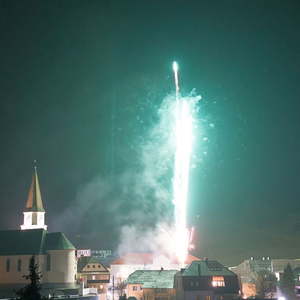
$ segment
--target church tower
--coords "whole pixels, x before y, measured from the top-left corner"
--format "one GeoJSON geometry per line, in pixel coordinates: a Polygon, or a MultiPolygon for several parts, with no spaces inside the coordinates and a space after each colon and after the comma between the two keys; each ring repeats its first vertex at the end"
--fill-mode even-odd
{"type": "Polygon", "coordinates": [[[43,207],[42,199],[39,184],[36,165],[35,167],[34,165],[34,173],[32,178],[32,182],[30,188],[26,204],[25,211],[23,212],[24,216],[24,222],[22,226],[21,224],[21,230],[34,229],[42,229],[47,230],[47,225],[45,225],[45,211],[43,207]]]}

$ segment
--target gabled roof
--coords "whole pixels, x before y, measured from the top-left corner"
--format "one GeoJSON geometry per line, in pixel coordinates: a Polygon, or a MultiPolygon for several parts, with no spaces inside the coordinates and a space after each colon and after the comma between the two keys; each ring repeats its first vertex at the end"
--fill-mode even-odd
{"type": "MultiPolygon", "coordinates": [[[[113,265],[123,265],[138,264],[143,265],[152,264],[155,262],[156,254],[152,253],[128,253],[110,263],[113,265]]],[[[187,258],[186,259],[185,264],[189,264],[193,262],[192,261],[198,260],[200,259],[192,255],[188,254],[187,258]]],[[[173,264],[178,264],[174,258],[173,258],[171,262],[173,264]]]]}
{"type": "Polygon", "coordinates": [[[10,230],[0,231],[0,255],[34,255],[43,254],[50,250],[65,250],[69,249],[71,250],[75,249],[71,242],[67,239],[63,233],[59,232],[53,233],[49,233],[43,229],[32,229],[28,230],[10,230]]]}
{"type": "Polygon", "coordinates": [[[103,268],[104,269],[108,272],[109,272],[107,268],[106,268],[98,257],[90,256],[83,256],[78,259],[77,268],[78,272],[81,272],[87,264],[100,264],[103,268]]]}
{"type": "Polygon", "coordinates": [[[42,212],[44,212],[45,211],[43,207],[42,199],[40,189],[36,166],[34,169],[34,173],[32,178],[32,182],[30,187],[27,200],[26,205],[25,211],[42,212]]]}
{"type": "Polygon", "coordinates": [[[59,232],[56,232],[52,233],[47,233],[45,243],[45,250],[75,250],[75,248],[72,244],[66,237],[63,233],[59,232]]]}
{"type": "Polygon", "coordinates": [[[213,260],[204,260],[200,261],[194,261],[188,266],[180,272],[182,276],[236,276],[236,274],[221,264],[217,261],[213,260]]]}
{"type": "Polygon", "coordinates": [[[46,231],[42,229],[34,229],[32,230],[10,230],[0,231],[0,255],[35,255],[43,253],[43,245],[46,234],[46,231]]]}
{"type": "Polygon", "coordinates": [[[129,275],[129,276],[127,280],[127,284],[142,284],[144,289],[145,288],[173,288],[174,286],[174,275],[179,271],[175,270],[138,270],[129,275]]]}

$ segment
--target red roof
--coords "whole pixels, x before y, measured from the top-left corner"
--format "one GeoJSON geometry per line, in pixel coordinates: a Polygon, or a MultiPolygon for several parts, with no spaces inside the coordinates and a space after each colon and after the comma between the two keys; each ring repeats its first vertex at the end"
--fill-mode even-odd
{"type": "Polygon", "coordinates": [[[111,264],[152,264],[153,262],[153,254],[151,253],[128,253],[113,261],[111,264]]]}
{"type": "MultiPolygon", "coordinates": [[[[154,264],[155,254],[151,253],[128,253],[115,260],[110,264],[114,265],[118,265],[127,264],[127,265],[132,264],[154,264]]],[[[185,264],[189,264],[196,260],[200,260],[199,258],[192,255],[188,254],[185,264]]],[[[178,263],[175,257],[172,261],[173,265],[178,263]]]]}

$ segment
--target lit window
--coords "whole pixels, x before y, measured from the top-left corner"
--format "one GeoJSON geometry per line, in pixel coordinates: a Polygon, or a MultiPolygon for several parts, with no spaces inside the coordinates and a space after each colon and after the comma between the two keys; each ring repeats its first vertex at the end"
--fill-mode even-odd
{"type": "Polygon", "coordinates": [[[215,287],[225,287],[225,283],[224,278],[223,276],[213,276],[212,279],[212,286],[215,287]]]}
{"type": "Polygon", "coordinates": [[[94,275],[92,275],[92,280],[96,280],[96,276],[94,275]]]}

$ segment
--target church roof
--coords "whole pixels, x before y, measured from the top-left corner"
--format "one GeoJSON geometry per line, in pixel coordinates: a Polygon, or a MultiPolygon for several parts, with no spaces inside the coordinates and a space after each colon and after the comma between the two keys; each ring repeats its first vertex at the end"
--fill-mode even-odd
{"type": "Polygon", "coordinates": [[[56,232],[52,233],[47,233],[45,242],[44,247],[45,245],[45,250],[74,250],[75,248],[72,244],[66,237],[63,233],[59,232],[56,232]]]}
{"type": "Polygon", "coordinates": [[[8,230],[0,231],[0,255],[32,255],[45,254],[49,250],[71,250],[76,249],[71,243],[65,236],[62,232],[49,233],[43,229],[31,229],[29,230],[8,230]]]}
{"type": "Polygon", "coordinates": [[[45,211],[43,206],[39,183],[36,166],[34,169],[34,173],[32,178],[32,182],[30,187],[26,204],[26,208],[25,211],[32,211],[39,212],[43,212],[45,211]]]}

